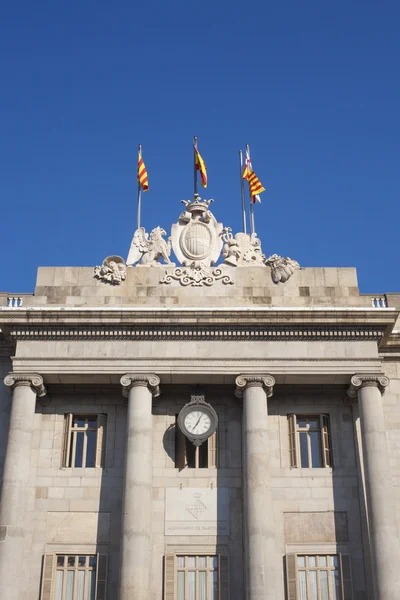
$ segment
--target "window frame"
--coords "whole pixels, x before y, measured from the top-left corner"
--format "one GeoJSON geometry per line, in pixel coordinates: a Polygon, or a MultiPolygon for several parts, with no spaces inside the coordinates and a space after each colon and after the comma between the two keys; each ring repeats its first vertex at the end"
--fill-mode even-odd
{"type": "Polygon", "coordinates": [[[62,468],[102,468],[105,464],[105,448],[107,419],[107,415],[103,413],[66,413],[64,417],[64,434],[62,458],[62,468]],[[84,435],[82,457],[82,465],[78,467],[74,465],[78,434],[94,430],[96,434],[94,453],[94,466],[87,466],[87,435],[84,435]],[[83,418],[86,422],[84,427],[74,426],[74,420],[83,418]],[[88,421],[96,419],[96,426],[88,428],[88,421]]]}
{"type": "MultiPolygon", "coordinates": [[[[328,565],[328,557],[335,556],[338,558],[338,567],[340,596],[340,600],[353,600],[353,596],[351,570],[351,562],[350,555],[345,553],[335,551],[331,552],[313,552],[309,550],[293,553],[287,553],[285,558],[286,566],[287,600],[300,600],[300,590],[299,586],[300,582],[298,575],[299,571],[328,571],[333,570],[323,567],[318,567],[318,561],[319,557],[325,557],[328,565]],[[310,556],[317,556],[317,567],[303,568],[298,566],[298,557],[306,557],[306,565],[310,556]]],[[[330,579],[328,576],[328,581],[330,600],[335,600],[332,591],[332,585],[329,583],[330,579]]],[[[317,575],[317,589],[320,596],[320,579],[317,575]]],[[[307,596],[309,596],[309,580],[306,576],[307,586],[307,596]]]]}
{"type": "MultiPolygon", "coordinates": [[[[62,556],[66,557],[75,556],[75,566],[69,569],[78,572],[79,568],[77,562],[78,556],[92,557],[96,557],[95,594],[94,593],[95,600],[106,600],[107,588],[108,556],[104,554],[89,552],[75,552],[68,549],[64,551],[59,551],[48,553],[43,556],[43,564],[40,600],[55,600],[55,592],[57,564],[57,557],[62,556]]],[[[76,585],[77,577],[74,577],[74,592],[76,595],[76,585]]],[[[64,572],[68,572],[68,566],[63,566],[64,572]]],[[[85,600],[89,600],[91,598],[87,593],[85,600]]],[[[63,578],[63,593],[65,585],[65,578],[63,578]]]]}
{"type": "Polygon", "coordinates": [[[304,414],[287,414],[288,422],[289,456],[290,466],[292,468],[314,469],[319,468],[333,468],[333,457],[331,441],[331,423],[329,415],[325,413],[316,414],[312,415],[308,413],[304,414]],[[318,467],[312,465],[311,439],[308,434],[307,438],[308,466],[303,468],[301,458],[300,433],[309,433],[310,431],[319,433],[319,451],[322,465],[318,467]],[[303,428],[299,429],[298,424],[298,420],[313,420],[319,422],[319,428],[303,428]]]}
{"type": "MultiPolygon", "coordinates": [[[[187,557],[210,557],[216,556],[218,560],[218,565],[217,569],[218,575],[218,600],[229,600],[229,567],[228,556],[218,551],[215,547],[208,550],[204,548],[200,551],[194,552],[187,551],[186,549],[181,551],[177,550],[171,553],[166,553],[164,559],[164,592],[163,596],[164,600],[176,600],[177,594],[177,589],[178,571],[191,571],[195,570],[197,575],[199,571],[212,571],[209,569],[197,566],[197,559],[196,562],[196,567],[187,567],[183,568],[179,567],[177,561],[178,557],[185,557],[185,564],[187,557]]],[[[198,593],[198,585],[196,584],[196,596],[198,593]]],[[[186,577],[185,579],[185,592],[186,590],[186,577]]],[[[196,574],[196,581],[199,580],[196,574]]]]}
{"type": "Polygon", "coordinates": [[[201,446],[207,445],[207,467],[200,467],[200,446],[194,446],[195,461],[195,465],[190,468],[188,464],[187,447],[191,443],[182,432],[179,427],[176,419],[175,428],[175,468],[182,470],[185,468],[199,469],[208,468],[219,468],[219,454],[220,442],[218,433],[219,427],[216,430],[201,446]]]}

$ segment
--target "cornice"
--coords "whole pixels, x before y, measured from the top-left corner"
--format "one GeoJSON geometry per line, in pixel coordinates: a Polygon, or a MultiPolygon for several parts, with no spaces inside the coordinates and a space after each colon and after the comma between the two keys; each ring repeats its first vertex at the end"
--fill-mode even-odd
{"type": "Polygon", "coordinates": [[[78,339],[137,340],[258,340],[262,341],[275,340],[374,340],[385,346],[400,337],[391,333],[398,315],[396,309],[380,309],[361,307],[283,307],[179,308],[113,308],[109,310],[103,308],[53,307],[0,309],[0,326],[9,341],[32,339],[39,340],[78,339]]]}

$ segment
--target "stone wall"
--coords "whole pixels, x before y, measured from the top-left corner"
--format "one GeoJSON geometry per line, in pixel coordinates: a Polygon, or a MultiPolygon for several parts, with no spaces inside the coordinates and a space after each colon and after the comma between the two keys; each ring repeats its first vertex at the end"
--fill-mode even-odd
{"type": "Polygon", "coordinates": [[[177,280],[169,284],[160,283],[166,272],[172,270],[162,267],[135,267],[127,269],[127,279],[119,285],[113,285],[95,279],[92,267],[39,267],[35,295],[28,305],[110,306],[244,306],[371,306],[370,297],[359,294],[356,270],[352,268],[305,268],[295,272],[286,283],[273,284],[270,269],[266,267],[222,267],[230,275],[235,284],[225,284],[217,280],[213,285],[200,287],[184,286],[177,280]]]}
{"type": "MultiPolygon", "coordinates": [[[[29,566],[29,598],[36,598],[39,587],[42,555],[45,551],[104,552],[109,554],[109,597],[113,599],[118,578],[122,476],[123,472],[126,407],[117,387],[84,389],[65,386],[65,391],[50,388],[51,405],[45,407],[37,406],[32,454],[32,503],[30,507],[34,521],[33,537],[27,541],[26,561],[29,566]],[[64,415],[68,413],[107,413],[106,456],[104,469],[61,469],[61,455],[64,415]]],[[[367,586],[363,537],[366,533],[362,488],[358,466],[352,409],[344,405],[345,388],[341,386],[310,386],[306,388],[291,386],[277,386],[274,396],[269,400],[269,430],[274,512],[273,518],[276,525],[276,541],[279,554],[276,558],[276,572],[282,599],[284,595],[284,578],[283,559],[286,553],[295,551],[350,552],[352,560],[354,600],[365,599],[367,586]],[[290,469],[288,447],[288,414],[330,414],[334,469],[290,469]]],[[[161,600],[164,553],[172,550],[181,551],[200,548],[207,553],[217,549],[230,549],[231,600],[243,600],[242,561],[241,406],[234,397],[232,386],[206,387],[206,397],[216,409],[220,417],[219,437],[220,455],[220,468],[177,470],[174,460],[174,433],[175,415],[189,398],[190,387],[164,385],[160,400],[153,409],[153,539],[152,600],[161,600]],[[193,488],[220,488],[229,489],[230,519],[230,536],[164,536],[164,524],[166,488],[180,489],[193,488]]],[[[391,456],[399,466],[398,449],[392,439],[391,456]]],[[[391,391],[387,399],[393,398],[391,391]]]]}

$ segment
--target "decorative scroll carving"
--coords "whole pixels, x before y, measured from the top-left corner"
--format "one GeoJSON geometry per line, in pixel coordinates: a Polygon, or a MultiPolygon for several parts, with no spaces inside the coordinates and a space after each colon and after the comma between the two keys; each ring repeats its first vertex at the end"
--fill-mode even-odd
{"type": "Polygon", "coordinates": [[[103,261],[102,265],[94,267],[94,277],[105,282],[109,283],[113,285],[120,285],[122,281],[125,281],[126,277],[126,266],[124,261],[122,257],[118,256],[107,256],[103,261]]]}
{"type": "Polygon", "coordinates": [[[127,266],[140,262],[137,266],[152,266],[156,267],[161,266],[159,262],[162,258],[166,264],[173,265],[170,260],[171,246],[171,237],[166,242],[162,237],[166,235],[166,231],[162,227],[157,227],[151,231],[150,236],[146,233],[144,227],[140,227],[135,231],[126,262],[127,266]]]}
{"type": "Polygon", "coordinates": [[[276,254],[274,254],[265,260],[265,265],[271,267],[271,276],[274,283],[285,283],[296,270],[300,269],[300,266],[298,262],[288,257],[281,257],[276,254]]]}
{"type": "Polygon", "coordinates": [[[44,397],[47,393],[46,387],[44,385],[43,377],[38,374],[18,373],[9,373],[4,379],[4,384],[12,389],[19,386],[27,386],[32,388],[36,393],[38,397],[44,397]]]}
{"type": "Polygon", "coordinates": [[[182,286],[188,286],[199,287],[206,286],[208,287],[213,285],[215,281],[220,280],[225,284],[233,284],[234,282],[229,275],[220,268],[208,269],[202,262],[200,265],[180,268],[181,267],[175,268],[172,272],[166,270],[164,276],[160,281],[160,283],[170,284],[174,279],[180,282],[182,286]]]}
{"type": "Polygon", "coordinates": [[[252,375],[242,374],[237,377],[235,381],[236,387],[235,392],[235,396],[239,398],[243,397],[244,390],[248,387],[262,387],[266,393],[267,397],[271,397],[273,394],[273,388],[275,384],[275,380],[273,376],[269,375],[262,376],[260,375],[252,375]]]}
{"type": "Polygon", "coordinates": [[[132,387],[148,387],[154,397],[160,396],[160,379],[157,375],[153,374],[126,374],[121,377],[120,381],[122,388],[122,394],[126,397],[128,397],[129,391],[132,387]]]}
{"type": "Polygon", "coordinates": [[[221,237],[225,243],[222,251],[222,255],[224,259],[224,263],[233,266],[264,266],[265,262],[265,256],[262,252],[261,246],[261,242],[258,238],[256,233],[251,234],[251,235],[239,232],[233,237],[231,227],[225,227],[221,237]]]}
{"type": "Polygon", "coordinates": [[[348,400],[346,405],[351,405],[350,402],[354,403],[356,400],[358,395],[358,391],[364,387],[369,386],[378,387],[382,395],[385,393],[385,389],[389,384],[389,378],[384,375],[378,374],[356,374],[351,378],[351,382],[349,387],[347,391],[347,395],[350,400],[348,400]]]}

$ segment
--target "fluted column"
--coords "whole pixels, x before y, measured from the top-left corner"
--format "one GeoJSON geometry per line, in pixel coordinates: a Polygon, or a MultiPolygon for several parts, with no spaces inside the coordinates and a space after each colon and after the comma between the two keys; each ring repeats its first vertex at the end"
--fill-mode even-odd
{"type": "Polygon", "coordinates": [[[128,399],[126,449],[125,474],[123,496],[121,550],[120,583],[120,600],[147,600],[150,596],[151,536],[152,512],[152,397],[159,395],[159,386],[160,380],[156,375],[138,374],[126,374],[120,379],[124,394],[128,399]]]}
{"type": "Polygon", "coordinates": [[[268,438],[268,420],[267,400],[272,394],[275,381],[272,376],[246,375],[240,375],[236,380],[236,395],[243,398],[242,437],[242,445],[243,457],[242,461],[244,502],[244,519],[245,584],[247,600],[276,600],[277,594],[275,579],[275,572],[277,559],[274,532],[274,522],[268,438]]]}
{"type": "Polygon", "coordinates": [[[372,561],[374,588],[374,600],[398,600],[400,592],[400,581],[398,577],[398,562],[400,551],[397,528],[395,522],[395,510],[392,481],[386,440],[382,396],[389,383],[389,379],[382,375],[363,375],[353,375],[348,393],[350,397],[358,399],[363,456],[371,557],[372,561]]]}
{"type": "Polygon", "coordinates": [[[17,374],[11,373],[4,378],[5,385],[11,387],[13,396],[11,407],[9,430],[0,505],[0,598],[10,600],[18,600],[22,597],[24,580],[21,574],[23,568],[24,544],[26,533],[26,519],[30,470],[31,448],[33,426],[36,400],[36,396],[44,396],[46,392],[43,382],[43,378],[37,374],[17,374]]]}

